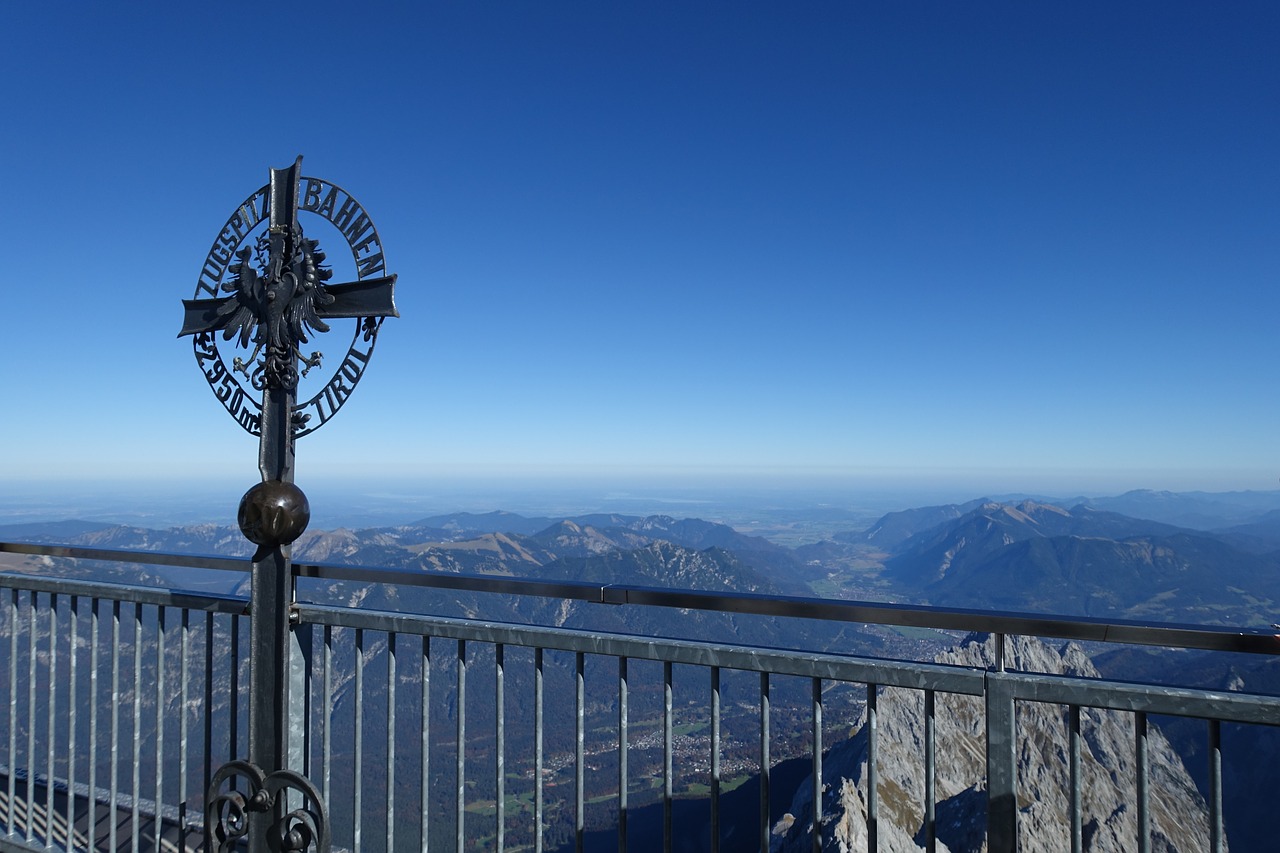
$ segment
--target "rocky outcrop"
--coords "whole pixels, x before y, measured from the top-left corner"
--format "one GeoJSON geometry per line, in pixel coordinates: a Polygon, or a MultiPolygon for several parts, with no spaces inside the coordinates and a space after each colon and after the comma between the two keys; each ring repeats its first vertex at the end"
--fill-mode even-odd
{"type": "MultiPolygon", "coordinates": [[[[985,729],[982,699],[938,694],[935,713],[936,811],[938,849],[959,853],[986,850],[985,729]]],[[[1138,830],[1134,716],[1125,713],[1085,709],[1081,710],[1083,848],[1088,851],[1126,851],[1136,849],[1138,830]]],[[[1019,849],[1028,853],[1070,849],[1068,709],[1058,706],[1020,701],[1017,708],[1018,742],[1019,849]]],[[[924,756],[925,720],[923,695],[915,690],[883,689],[877,699],[878,842],[880,851],[915,851],[923,848],[924,756]]],[[[1152,850],[1170,852],[1209,849],[1207,807],[1179,758],[1156,727],[1149,724],[1147,741],[1152,850]]],[[[849,853],[868,849],[866,710],[854,735],[824,755],[820,820],[823,850],[849,853]]],[[[1015,638],[1006,647],[1006,662],[1010,669],[1097,678],[1099,674],[1078,646],[1069,643],[1057,650],[1035,640],[1015,638]]],[[[811,776],[798,790],[789,813],[774,827],[773,853],[809,852],[813,810],[811,776]]],[[[986,668],[992,659],[991,643],[984,637],[973,637],[938,656],[937,662],[986,668]]]]}

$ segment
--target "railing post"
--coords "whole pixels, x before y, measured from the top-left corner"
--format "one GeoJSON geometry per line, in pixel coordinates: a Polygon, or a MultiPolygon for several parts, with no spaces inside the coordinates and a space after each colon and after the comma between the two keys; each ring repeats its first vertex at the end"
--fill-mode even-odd
{"type": "Polygon", "coordinates": [[[287,548],[275,548],[263,558],[254,562],[251,590],[250,665],[249,760],[260,767],[275,769],[287,766],[288,755],[287,742],[290,683],[289,673],[291,639],[289,635],[288,610],[291,597],[287,548]]]}
{"type": "Polygon", "coordinates": [[[987,783],[988,789],[988,850],[992,853],[1014,853],[1017,844],[1016,759],[1016,727],[1013,683],[1002,673],[988,672],[986,678],[987,783]]]}

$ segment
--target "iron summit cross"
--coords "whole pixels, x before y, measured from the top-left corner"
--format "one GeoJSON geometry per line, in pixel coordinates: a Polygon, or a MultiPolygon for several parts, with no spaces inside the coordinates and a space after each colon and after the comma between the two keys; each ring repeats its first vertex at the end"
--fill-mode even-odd
{"type": "MultiPolygon", "coordinates": [[[[268,232],[258,241],[257,254],[266,258],[262,273],[254,267],[254,247],[246,246],[235,253],[235,262],[225,266],[233,277],[221,287],[230,295],[184,300],[184,321],[179,336],[221,332],[226,341],[238,335],[241,347],[255,346],[248,365],[237,359],[235,369],[252,376],[253,387],[262,392],[260,469],[264,480],[292,481],[292,436],[296,430],[293,421],[300,361],[303,373],[320,363],[318,353],[304,359],[298,348],[312,333],[328,331],[327,319],[355,318],[366,324],[366,341],[371,323],[388,316],[399,316],[394,303],[395,274],[330,285],[326,280],[332,273],[321,266],[324,256],[315,240],[306,239],[298,222],[298,208],[301,156],[288,169],[271,169],[265,204],[269,212],[268,232]]],[[[330,413],[341,404],[352,388],[339,374],[328,390],[330,413]]],[[[362,213],[355,226],[373,227],[362,213]]],[[[365,233],[362,228],[348,228],[345,234],[365,233]]],[[[351,355],[368,359],[353,348],[351,355]]],[[[219,363],[214,371],[226,372],[219,363]]]]}
{"type": "Polygon", "coordinates": [[[328,850],[326,811],[313,784],[290,767],[305,763],[289,732],[292,675],[307,655],[289,628],[293,593],[291,546],[310,522],[310,508],[304,493],[294,484],[294,439],[323,425],[347,399],[369,360],[383,317],[399,316],[394,301],[395,275],[386,275],[380,240],[371,221],[354,199],[334,184],[300,175],[301,156],[287,169],[271,169],[269,183],[246,199],[227,221],[206,258],[193,299],[184,300],[184,320],[179,336],[193,335],[196,359],[214,394],[244,429],[258,436],[260,480],[241,500],[238,517],[241,532],[258,547],[252,559],[250,645],[249,761],[232,760],[215,773],[206,794],[206,842],[211,850],[231,850],[249,832],[249,853],[269,853],[268,831],[315,840],[321,853],[328,850]],[[299,377],[321,365],[322,353],[303,355],[299,348],[315,334],[329,331],[328,320],[356,319],[354,341],[329,382],[301,408],[316,414],[318,423],[307,425],[311,415],[296,411],[299,377]],[[302,209],[328,220],[345,240],[355,261],[357,280],[334,285],[318,240],[305,236],[298,219],[301,182],[307,182],[302,209]],[[285,812],[281,790],[302,791],[312,810],[285,812]],[[227,363],[217,348],[217,333],[252,355],[227,363]],[[254,795],[250,802],[221,786],[236,779],[247,779],[254,795]],[[253,398],[253,391],[261,392],[260,410],[253,398]],[[236,374],[242,374],[252,387],[242,386],[236,374]]]}

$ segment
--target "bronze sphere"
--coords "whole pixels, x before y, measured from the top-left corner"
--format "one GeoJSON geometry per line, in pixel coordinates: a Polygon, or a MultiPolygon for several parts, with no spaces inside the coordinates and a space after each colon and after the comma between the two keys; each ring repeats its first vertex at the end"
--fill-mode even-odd
{"type": "Polygon", "coordinates": [[[271,548],[290,544],[304,532],[310,522],[310,508],[306,496],[296,485],[276,480],[260,482],[246,492],[239,505],[238,516],[239,527],[248,540],[260,546],[271,548]]]}

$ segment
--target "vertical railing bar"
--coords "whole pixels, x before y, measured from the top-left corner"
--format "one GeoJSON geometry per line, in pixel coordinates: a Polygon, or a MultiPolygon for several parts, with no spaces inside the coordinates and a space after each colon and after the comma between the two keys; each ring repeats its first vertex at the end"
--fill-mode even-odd
{"type": "MultiPolygon", "coordinates": [[[[46,818],[45,835],[46,847],[52,847],[54,842],[53,831],[53,818],[55,814],[55,766],[57,685],[58,620],[57,616],[58,596],[55,592],[49,595],[49,633],[48,648],[49,652],[48,675],[48,697],[46,743],[46,795],[45,814],[46,818]]],[[[29,786],[35,784],[34,774],[30,774],[28,781],[29,786]]],[[[34,816],[28,815],[29,822],[34,822],[34,816]]]]}
{"type": "Polygon", "coordinates": [[[353,763],[353,851],[361,850],[363,806],[362,774],[363,766],[363,717],[364,637],[363,629],[357,628],[355,632],[355,675],[353,701],[354,730],[353,763]]]}
{"type": "Polygon", "coordinates": [[[812,756],[812,820],[810,838],[812,851],[820,853],[821,845],[823,808],[822,799],[822,775],[823,771],[822,750],[822,682],[820,678],[811,678],[812,756]]]}
{"type": "Polygon", "coordinates": [[[459,639],[457,643],[457,660],[456,683],[457,692],[456,767],[456,853],[465,853],[465,782],[466,776],[465,759],[466,755],[465,744],[466,734],[465,730],[466,686],[466,641],[459,639]]]}
{"type": "Polygon", "coordinates": [[[1208,753],[1210,845],[1211,853],[1222,853],[1224,834],[1222,803],[1222,768],[1221,745],[1221,725],[1219,720],[1213,719],[1207,721],[1208,725],[1208,753]]]}
{"type": "Polygon", "coordinates": [[[89,719],[89,733],[87,763],[88,791],[88,818],[86,824],[90,847],[96,849],[97,843],[97,756],[98,680],[99,658],[99,599],[90,598],[90,628],[89,719]]]}
{"type": "Polygon", "coordinates": [[[303,625],[300,621],[295,628],[305,640],[304,669],[305,677],[303,710],[304,744],[303,755],[305,776],[312,780],[317,779],[317,769],[320,732],[316,709],[316,694],[320,688],[316,673],[316,669],[319,664],[314,649],[316,633],[316,625],[303,625]]]}
{"type": "Polygon", "coordinates": [[[108,806],[109,836],[110,850],[114,853],[118,851],[118,833],[117,806],[119,799],[119,708],[120,704],[119,683],[120,617],[121,601],[112,601],[112,628],[111,661],[112,670],[111,703],[110,785],[110,796],[108,806]]]}
{"type": "Polygon", "coordinates": [[[1140,711],[1135,713],[1136,767],[1137,778],[1136,785],[1138,828],[1139,835],[1137,848],[1140,853],[1150,853],[1150,824],[1148,778],[1148,733],[1147,716],[1145,712],[1140,711]]]}
{"type": "Polygon", "coordinates": [[[187,754],[189,735],[189,666],[188,657],[190,650],[190,610],[184,607],[181,611],[180,633],[179,690],[179,740],[178,799],[179,851],[187,851],[188,821],[187,809],[189,762],[187,754]]]}
{"type": "MultiPolygon", "coordinates": [[[[215,620],[213,611],[207,611],[205,617],[205,675],[203,717],[203,765],[201,790],[206,792],[210,784],[213,772],[213,741],[212,724],[214,696],[214,656],[215,620]]],[[[231,666],[235,666],[234,661],[231,666]]]]}
{"type": "Polygon", "coordinates": [[[543,738],[543,649],[539,647],[534,650],[535,707],[534,712],[535,751],[535,853],[543,853],[544,833],[543,738]]]}
{"type": "Polygon", "coordinates": [[[619,791],[618,814],[618,853],[627,853],[627,826],[629,783],[628,752],[629,720],[628,661],[627,657],[619,657],[618,662],[618,745],[619,750],[618,785],[619,791]]]}
{"type": "Polygon", "coordinates": [[[156,684],[156,723],[155,794],[154,834],[155,853],[161,853],[163,801],[164,735],[164,718],[166,714],[165,673],[165,644],[166,608],[159,604],[157,611],[156,661],[157,665],[156,684]]]}
{"type": "Polygon", "coordinates": [[[720,802],[721,770],[720,762],[721,742],[720,718],[721,710],[721,675],[719,666],[712,666],[710,670],[711,686],[711,774],[710,809],[711,813],[710,846],[712,853],[719,853],[720,845],[720,802]]]}
{"type": "Polygon", "coordinates": [[[78,688],[78,623],[81,613],[79,595],[71,595],[70,600],[69,618],[68,659],[68,705],[67,800],[67,853],[74,849],[76,794],[77,724],[78,688]]]}
{"type": "Polygon", "coordinates": [[[142,685],[142,604],[135,602],[134,606],[133,659],[133,696],[132,731],[133,741],[132,748],[133,772],[131,789],[132,803],[131,814],[133,831],[131,835],[131,853],[139,853],[141,837],[140,827],[141,771],[141,725],[142,705],[141,701],[142,685]]]}
{"type": "Polygon", "coordinates": [[[1081,710],[1079,705],[1071,705],[1068,712],[1069,734],[1069,804],[1071,824],[1071,853],[1082,853],[1083,848],[1082,803],[1081,728],[1081,710]]]}
{"type": "Polygon", "coordinates": [[[878,826],[879,808],[878,785],[878,751],[879,747],[878,722],[878,686],[870,682],[867,686],[867,702],[866,706],[868,739],[867,778],[868,828],[868,851],[878,851],[878,826]]]}
{"type": "Polygon", "coordinates": [[[396,633],[388,632],[387,667],[387,726],[386,759],[387,766],[386,823],[387,853],[393,853],[395,848],[394,843],[395,812],[394,805],[395,774],[396,674],[396,633]]]}
{"type": "MultiPolygon", "coordinates": [[[[315,692],[319,690],[316,668],[319,664],[314,650],[316,629],[314,625],[303,624],[300,620],[291,627],[290,633],[297,638],[290,641],[290,660],[295,651],[301,655],[302,717],[302,774],[311,781],[317,778],[318,723],[315,718],[316,714],[315,692]]],[[[291,619],[297,616],[296,611],[291,610],[291,619]]],[[[296,665],[291,662],[290,670],[296,665]]],[[[296,600],[296,588],[294,594],[296,600]]]]}
{"type": "Polygon", "coordinates": [[[760,853],[769,853],[770,843],[770,828],[771,734],[771,715],[770,676],[768,672],[760,672],[760,758],[759,835],[760,853]]]}
{"type": "Polygon", "coordinates": [[[34,821],[32,817],[35,804],[35,787],[34,783],[36,767],[35,751],[36,731],[37,615],[38,600],[36,591],[30,591],[29,596],[29,652],[28,671],[29,675],[27,720],[28,724],[27,766],[27,798],[26,841],[30,844],[34,844],[34,821]]]}
{"type": "Polygon", "coordinates": [[[332,637],[332,626],[325,624],[323,634],[323,694],[324,700],[322,704],[322,791],[326,804],[330,803],[331,793],[332,738],[333,714],[332,665],[333,642],[332,637]]]}
{"type": "Polygon", "coordinates": [[[495,645],[495,755],[496,775],[495,787],[496,795],[495,824],[497,853],[504,853],[505,847],[505,704],[504,679],[505,673],[504,646],[501,642],[495,645]]]}
{"type": "Polygon", "coordinates": [[[664,698],[663,715],[663,849],[665,853],[671,852],[673,839],[672,828],[673,792],[673,697],[672,662],[664,659],[663,664],[664,698]]]}
{"type": "Polygon", "coordinates": [[[430,649],[430,640],[428,636],[422,636],[421,713],[420,764],[421,773],[419,798],[420,814],[420,837],[422,853],[426,853],[429,845],[429,785],[430,775],[429,768],[430,748],[429,744],[430,726],[430,678],[431,672],[430,649]]]}
{"type": "Polygon", "coordinates": [[[925,813],[924,817],[925,827],[926,853],[936,853],[936,763],[935,752],[936,730],[935,706],[936,702],[935,692],[931,689],[924,691],[925,731],[925,813]]]}
{"type": "MultiPolygon", "coordinates": [[[[239,650],[240,628],[240,618],[238,614],[231,615],[230,637],[231,652],[230,659],[229,707],[230,721],[228,758],[233,758],[237,756],[247,754],[247,750],[242,751],[239,746],[239,679],[240,657],[239,650]]],[[[212,767],[206,772],[213,773],[212,767]]]]}
{"type": "Polygon", "coordinates": [[[16,828],[14,823],[16,787],[17,751],[17,713],[18,703],[17,694],[18,642],[20,610],[19,606],[20,594],[18,588],[12,588],[11,593],[9,615],[9,638],[10,642],[8,740],[7,762],[9,766],[7,785],[6,814],[6,829],[9,834],[13,834],[16,828]]]}
{"type": "Polygon", "coordinates": [[[582,853],[584,844],[585,778],[585,706],[584,653],[580,651],[575,654],[575,851],[582,853]]]}

